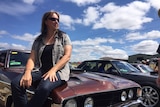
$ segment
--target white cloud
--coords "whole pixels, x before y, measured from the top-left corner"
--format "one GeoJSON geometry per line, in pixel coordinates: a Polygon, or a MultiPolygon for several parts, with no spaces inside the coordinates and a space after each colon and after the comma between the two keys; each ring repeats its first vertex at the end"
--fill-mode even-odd
{"type": "Polygon", "coordinates": [[[160,38],[160,31],[153,30],[153,31],[148,32],[143,34],[139,32],[130,33],[126,35],[126,40],[133,41],[138,40],[151,39],[156,39],[160,38]]]}
{"type": "MultiPolygon", "coordinates": [[[[24,35],[16,35],[10,36],[13,38],[18,40],[19,41],[24,41],[28,42],[27,45],[25,45],[14,43],[9,43],[11,44],[2,42],[0,44],[0,49],[19,49],[26,50],[24,49],[29,50],[30,50],[34,40],[35,40],[35,38],[41,33],[38,33],[34,35],[33,35],[29,33],[25,33],[24,35]]],[[[4,34],[8,33],[7,34],[9,33],[6,31],[0,31],[0,33],[4,34]]]]}
{"type": "Polygon", "coordinates": [[[151,4],[151,6],[158,10],[159,8],[160,10],[160,5],[159,0],[145,0],[151,4]]]}
{"type": "Polygon", "coordinates": [[[128,59],[128,55],[127,54],[124,50],[120,49],[114,49],[110,46],[102,45],[96,45],[98,46],[94,45],[96,46],[77,46],[73,47],[73,55],[72,53],[71,61],[78,61],[78,62],[83,60],[92,59],[98,59],[102,57],[109,57],[121,59],[128,59]]]}
{"type": "Polygon", "coordinates": [[[99,6],[90,6],[86,9],[83,12],[82,18],[73,19],[71,16],[67,15],[61,14],[61,21],[64,26],[69,29],[75,30],[74,24],[80,24],[86,26],[92,26],[93,29],[101,29],[103,28],[111,30],[122,30],[124,29],[129,30],[133,30],[142,29],[143,25],[143,24],[151,22],[153,19],[149,17],[147,17],[147,11],[148,13],[151,6],[150,3],[146,2],[138,1],[134,1],[132,2],[122,6],[117,5],[114,3],[112,3],[112,2],[105,5],[103,7],[99,6]]]}
{"type": "Polygon", "coordinates": [[[11,44],[10,48],[15,49],[27,50],[26,46],[24,46],[20,44],[11,44]]]}
{"type": "Polygon", "coordinates": [[[152,21],[152,18],[146,17],[146,13],[149,11],[150,7],[150,5],[148,3],[139,1],[135,1],[133,2],[123,6],[118,6],[113,3],[109,3],[107,4],[99,10],[99,11],[103,13],[103,16],[99,17],[100,20],[95,22],[94,26],[93,24],[93,29],[105,28],[108,29],[125,29],[132,30],[141,29],[143,24],[152,21]]]}
{"type": "Polygon", "coordinates": [[[8,32],[4,30],[0,30],[0,35],[10,34],[8,32]]]}
{"type": "Polygon", "coordinates": [[[116,49],[112,48],[112,46],[105,45],[103,44],[112,43],[120,43],[120,42],[115,40],[111,38],[102,38],[98,37],[93,39],[89,38],[85,40],[79,41],[72,41],[73,45],[73,52],[72,56],[71,61],[80,61],[90,59],[98,59],[102,57],[110,57],[114,58],[127,59],[128,57],[127,53],[124,50],[120,49],[116,49]]]}
{"type": "Polygon", "coordinates": [[[43,0],[23,0],[24,3],[32,5],[35,3],[43,3],[45,1],[43,0]]]}
{"type": "Polygon", "coordinates": [[[84,12],[85,16],[84,14],[84,21],[83,19],[84,25],[88,25],[87,26],[91,24],[89,23],[95,23],[95,22],[100,16],[99,10],[98,12],[99,7],[88,7],[84,12]]]}
{"type": "Polygon", "coordinates": [[[77,4],[79,6],[83,6],[91,4],[95,4],[101,1],[102,0],[65,0],[63,1],[70,2],[77,4]]]}
{"type": "Polygon", "coordinates": [[[0,49],[6,49],[10,47],[10,45],[8,43],[0,42],[0,49]]]}
{"type": "Polygon", "coordinates": [[[24,46],[20,44],[12,44],[0,42],[0,50],[3,49],[1,50],[6,49],[19,49],[26,50],[27,49],[26,46],[24,46]]]}
{"type": "Polygon", "coordinates": [[[146,40],[142,41],[134,45],[133,45],[129,47],[136,53],[149,54],[151,55],[156,54],[156,51],[158,47],[159,43],[157,41],[149,40],[146,40]]]}
{"type": "Polygon", "coordinates": [[[14,16],[21,16],[23,14],[29,14],[35,11],[36,7],[35,9],[35,6],[26,4],[25,3],[15,2],[8,2],[10,1],[6,2],[2,2],[1,0],[0,5],[0,13],[2,13],[14,16]]]}
{"type": "Polygon", "coordinates": [[[65,30],[66,29],[70,30],[69,29],[71,30],[75,30],[74,24],[78,24],[82,23],[82,20],[78,18],[74,19],[70,16],[69,15],[61,14],[60,15],[60,21],[62,24],[65,30]]]}
{"type": "MultiPolygon", "coordinates": [[[[125,5],[117,5],[114,3],[102,4],[105,6],[97,6],[98,4],[92,6],[88,4],[92,4],[100,2],[100,0],[66,0],[75,3],[79,6],[84,6],[83,9],[86,8],[83,12],[83,14],[79,14],[79,16],[77,17],[64,14],[59,15],[61,16],[60,21],[63,26],[61,27],[64,27],[68,29],[74,30],[76,29],[74,25],[78,25],[91,26],[94,30],[99,29],[115,30],[124,30],[122,29],[129,30],[134,30],[141,29],[145,23],[150,23],[153,19],[148,16],[148,12],[150,11],[150,7],[153,6],[154,8],[158,8],[159,4],[156,0],[146,0],[149,2],[136,1],[132,1],[132,2],[125,5]],[[85,5],[89,5],[87,9],[85,5]]],[[[87,59],[97,59],[101,57],[109,57],[127,59],[128,57],[127,53],[132,50],[136,53],[154,54],[158,45],[158,42],[154,41],[154,39],[160,38],[160,32],[154,30],[147,33],[141,33],[137,32],[126,34],[128,35],[124,38],[120,36],[124,34],[122,34],[115,37],[119,37],[119,40],[115,40],[113,36],[110,36],[110,38],[102,38],[98,37],[93,38],[89,38],[85,40],[77,41],[72,41],[73,45],[73,52],[71,60],[74,61],[81,61],[87,59]],[[130,41],[134,41],[136,40],[145,40],[143,41],[138,43],[132,42],[134,44],[130,46],[130,42],[125,44],[124,43],[130,41]],[[129,46],[129,49],[123,50],[124,47],[117,46],[116,48],[115,44],[117,45],[122,44],[122,43],[128,48],[129,46]]],[[[17,16],[25,14],[29,14],[35,11],[36,8],[35,3],[39,2],[37,0],[23,0],[23,3],[11,2],[0,2],[0,13],[5,13],[5,14],[17,16]]],[[[22,35],[15,35],[11,37],[13,38],[22,41],[26,41],[30,43],[28,47],[31,46],[32,43],[37,34],[34,35],[29,33],[26,33],[22,35]]],[[[20,44],[10,43],[11,44],[1,42],[0,44],[0,48],[8,48],[27,49],[31,49],[24,46],[20,44]]],[[[0,36],[4,34],[8,34],[8,32],[6,31],[1,30],[0,32],[0,36]]]]}
{"type": "Polygon", "coordinates": [[[62,23],[65,28],[74,30],[73,23],[74,25],[74,20],[70,17],[72,16],[61,14],[60,17],[61,15],[60,20],[61,24],[62,23]]]}
{"type": "Polygon", "coordinates": [[[108,43],[106,42],[113,43],[117,43],[117,41],[111,38],[103,38],[97,37],[93,39],[89,38],[85,40],[77,41],[73,41],[72,44],[75,45],[82,45],[80,46],[84,45],[82,46],[91,45],[89,46],[98,45],[104,43],[108,43]]]}
{"type": "Polygon", "coordinates": [[[32,4],[36,1],[34,0],[23,0],[23,2],[28,4],[32,4]]]}
{"type": "Polygon", "coordinates": [[[29,33],[25,33],[25,34],[21,36],[17,35],[12,36],[12,38],[25,41],[33,42],[35,38],[40,34],[38,33],[34,35],[33,35],[29,33]]]}
{"type": "Polygon", "coordinates": [[[8,35],[9,33],[8,32],[4,30],[0,30],[0,38],[4,36],[2,35],[8,35]]]}
{"type": "Polygon", "coordinates": [[[136,40],[145,39],[144,35],[143,37],[139,32],[133,32],[135,33],[131,33],[127,34],[126,39],[126,40],[130,40],[131,41],[136,40]]]}

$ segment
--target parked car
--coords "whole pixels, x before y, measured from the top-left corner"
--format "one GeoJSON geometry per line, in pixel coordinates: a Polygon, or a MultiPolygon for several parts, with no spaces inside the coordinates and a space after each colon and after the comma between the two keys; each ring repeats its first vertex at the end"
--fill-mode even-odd
{"type": "MultiPolygon", "coordinates": [[[[132,81],[122,78],[108,74],[103,74],[99,73],[95,74],[93,73],[83,72],[80,70],[76,70],[71,72],[70,79],[61,86],[52,91],[50,95],[43,106],[44,107],[136,107],[142,102],[138,99],[141,95],[141,89],[140,85],[132,81]]],[[[0,107],[13,107],[12,95],[11,94],[10,81],[18,75],[24,71],[25,64],[28,58],[28,52],[24,51],[16,50],[6,50],[4,51],[0,51],[0,64],[1,62],[0,69],[0,107]]],[[[27,90],[28,99],[30,99],[34,93],[35,92],[31,90],[27,90]]]]}
{"type": "Polygon", "coordinates": [[[132,65],[142,72],[143,73],[150,73],[155,72],[150,66],[145,64],[139,63],[131,63],[131,65],[132,65]]]}
{"type": "Polygon", "coordinates": [[[157,74],[153,73],[143,73],[129,63],[125,61],[120,60],[108,59],[105,59],[101,60],[88,60],[81,62],[81,64],[77,66],[76,70],[77,69],[81,69],[85,71],[86,72],[96,72],[108,74],[117,75],[117,76],[125,78],[136,82],[141,85],[142,89],[142,105],[146,107],[159,107],[160,105],[160,86],[159,88],[156,84],[156,80],[158,76],[157,74]]]}

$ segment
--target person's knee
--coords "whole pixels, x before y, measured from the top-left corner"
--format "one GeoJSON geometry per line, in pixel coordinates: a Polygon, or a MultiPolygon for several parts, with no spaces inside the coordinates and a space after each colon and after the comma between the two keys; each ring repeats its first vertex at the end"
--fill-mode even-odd
{"type": "Polygon", "coordinates": [[[46,92],[51,92],[51,90],[52,90],[58,86],[60,86],[61,82],[62,81],[51,82],[47,79],[48,80],[44,80],[43,83],[38,84],[41,86],[38,86],[41,91],[46,92]]]}
{"type": "Polygon", "coordinates": [[[52,85],[51,84],[46,82],[46,83],[41,86],[41,90],[44,92],[48,92],[51,91],[52,87],[52,85]]]}

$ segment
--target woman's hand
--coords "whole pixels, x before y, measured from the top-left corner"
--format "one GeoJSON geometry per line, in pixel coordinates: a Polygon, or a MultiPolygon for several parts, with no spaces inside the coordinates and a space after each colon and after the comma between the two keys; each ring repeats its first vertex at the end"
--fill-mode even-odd
{"type": "Polygon", "coordinates": [[[56,72],[52,70],[50,70],[42,76],[44,79],[44,80],[48,79],[52,82],[54,82],[58,80],[57,75],[56,77],[56,72]]]}
{"type": "Polygon", "coordinates": [[[32,82],[32,77],[30,72],[28,73],[24,73],[24,74],[21,79],[20,82],[20,86],[22,86],[24,88],[29,88],[31,86],[32,82]]]}

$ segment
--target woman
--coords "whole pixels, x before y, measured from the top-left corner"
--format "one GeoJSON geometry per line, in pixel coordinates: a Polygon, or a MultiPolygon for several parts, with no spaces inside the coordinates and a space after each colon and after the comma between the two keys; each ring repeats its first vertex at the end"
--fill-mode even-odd
{"type": "Polygon", "coordinates": [[[35,40],[32,46],[30,56],[27,62],[24,74],[21,75],[17,77],[11,82],[11,86],[14,105],[14,107],[42,107],[45,101],[49,95],[52,90],[59,86],[64,82],[62,81],[68,81],[70,72],[69,65],[68,61],[69,62],[71,55],[72,48],[70,39],[67,34],[59,30],[59,14],[56,12],[47,12],[43,15],[41,29],[41,33],[35,40]],[[36,81],[37,83],[37,80],[39,84],[35,90],[35,94],[33,96],[30,101],[27,101],[26,90],[27,88],[31,88],[36,81]],[[35,68],[39,70],[33,72],[33,68],[35,68]]]}

